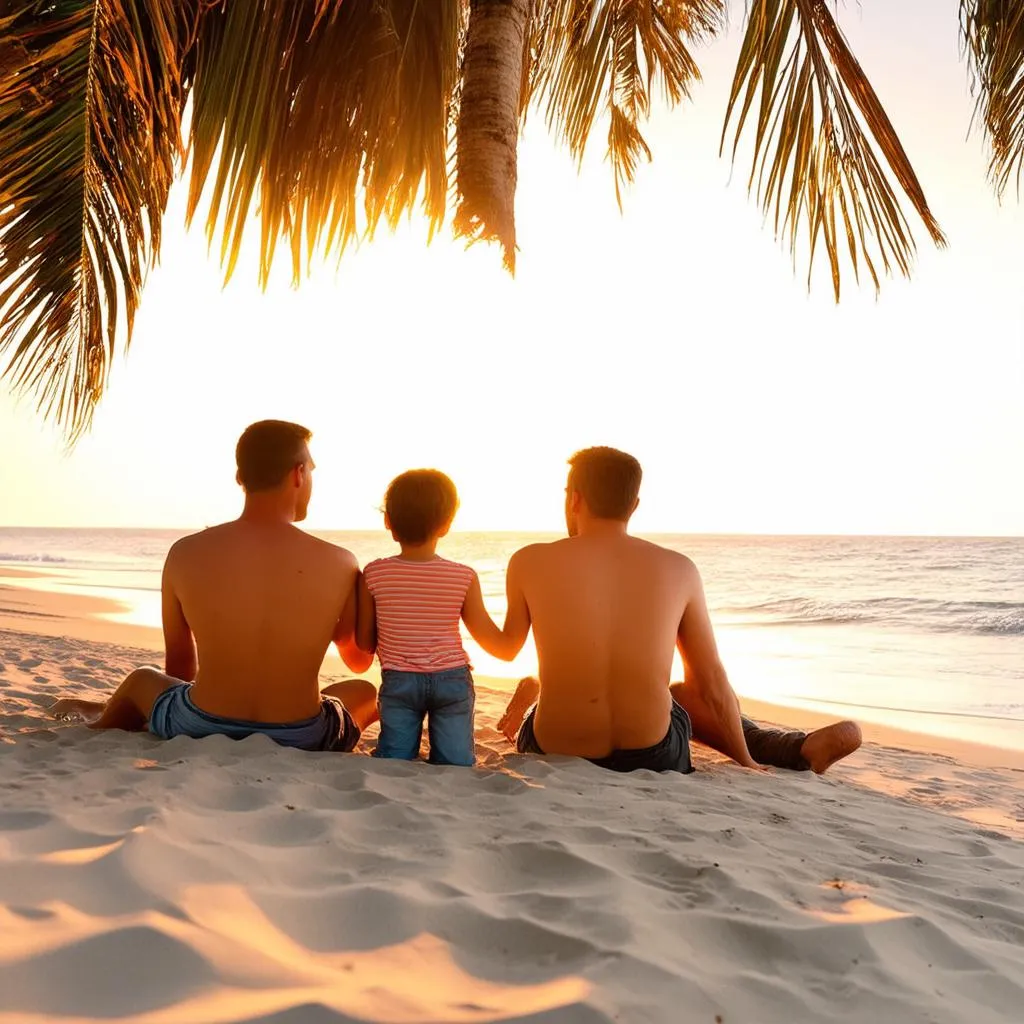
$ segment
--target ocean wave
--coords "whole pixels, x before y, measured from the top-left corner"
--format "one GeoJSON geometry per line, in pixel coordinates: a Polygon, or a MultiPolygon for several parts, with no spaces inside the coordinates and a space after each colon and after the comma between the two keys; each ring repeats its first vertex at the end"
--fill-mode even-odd
{"type": "Polygon", "coordinates": [[[67,564],[69,560],[62,557],[45,554],[0,552],[0,563],[57,564],[67,564]]]}
{"type": "Polygon", "coordinates": [[[877,598],[837,602],[820,599],[799,597],[778,599],[719,609],[723,613],[737,617],[753,616],[746,625],[814,624],[818,625],[883,624],[907,626],[933,632],[996,636],[1024,636],[1024,603],[1008,601],[949,601],[897,597],[877,598]]]}

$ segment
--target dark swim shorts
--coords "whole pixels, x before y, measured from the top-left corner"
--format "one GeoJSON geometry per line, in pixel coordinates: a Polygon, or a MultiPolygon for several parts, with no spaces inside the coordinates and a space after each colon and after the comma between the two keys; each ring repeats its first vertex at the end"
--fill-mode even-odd
{"type": "MultiPolygon", "coordinates": [[[[625,750],[614,750],[606,757],[589,759],[597,766],[619,772],[629,772],[642,769],[660,772],[673,771],[686,774],[694,771],[691,760],[689,746],[692,735],[692,727],[688,714],[682,706],[673,701],[668,731],[662,741],[648,748],[625,750]]],[[[520,753],[545,754],[537,742],[534,732],[534,720],[536,712],[535,706],[527,716],[518,734],[517,748],[520,753]]]]}
{"type": "Polygon", "coordinates": [[[269,723],[238,720],[210,714],[197,707],[190,698],[191,684],[182,683],[170,687],[158,695],[153,705],[148,725],[150,733],[163,740],[182,735],[200,739],[210,735],[225,735],[234,739],[242,739],[254,734],[266,735],[280,745],[312,751],[352,751],[360,737],[360,730],[341,701],[331,697],[322,697],[320,713],[308,719],[287,723],[269,723]]]}

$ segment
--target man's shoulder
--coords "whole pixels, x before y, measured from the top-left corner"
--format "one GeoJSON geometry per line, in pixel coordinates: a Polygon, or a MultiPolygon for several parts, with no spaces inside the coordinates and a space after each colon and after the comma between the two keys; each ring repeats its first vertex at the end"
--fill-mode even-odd
{"type": "Polygon", "coordinates": [[[685,576],[692,576],[698,572],[695,562],[687,555],[677,550],[658,543],[641,538],[632,537],[631,539],[639,550],[643,551],[647,556],[657,561],[671,570],[685,576]]]}
{"type": "Polygon", "coordinates": [[[533,543],[520,548],[511,556],[510,563],[515,562],[526,563],[539,561],[555,555],[570,543],[570,538],[562,538],[554,541],[533,543]]]}
{"type": "Polygon", "coordinates": [[[325,559],[342,568],[358,568],[358,561],[353,552],[342,546],[315,536],[296,528],[296,532],[301,539],[301,543],[305,544],[314,554],[325,559]]]}
{"type": "Polygon", "coordinates": [[[168,551],[168,561],[173,557],[177,559],[188,555],[193,552],[200,551],[212,544],[217,544],[219,540],[230,534],[236,524],[232,522],[207,527],[182,537],[173,542],[168,551]]]}

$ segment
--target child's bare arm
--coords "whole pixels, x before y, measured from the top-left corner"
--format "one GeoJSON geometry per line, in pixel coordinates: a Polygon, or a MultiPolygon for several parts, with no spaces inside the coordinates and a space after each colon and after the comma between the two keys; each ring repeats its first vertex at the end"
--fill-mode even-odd
{"type": "Polygon", "coordinates": [[[512,660],[518,652],[518,647],[513,648],[505,634],[492,619],[484,604],[479,577],[474,573],[462,607],[462,617],[472,637],[488,654],[506,661],[512,660]]]}
{"type": "Polygon", "coordinates": [[[356,643],[361,650],[371,655],[376,651],[377,642],[376,627],[375,604],[373,597],[366,583],[364,575],[360,572],[357,587],[356,636],[356,643]]]}

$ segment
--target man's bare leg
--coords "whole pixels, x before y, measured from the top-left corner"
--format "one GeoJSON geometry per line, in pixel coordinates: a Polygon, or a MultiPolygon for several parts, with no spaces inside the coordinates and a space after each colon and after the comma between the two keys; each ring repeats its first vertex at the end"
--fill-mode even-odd
{"type": "Polygon", "coordinates": [[[93,729],[106,729],[113,728],[131,731],[145,731],[154,703],[159,693],[182,682],[151,667],[142,667],[130,673],[105,703],[69,700],[58,701],[50,711],[55,714],[73,712],[94,714],[99,704],[99,717],[87,725],[93,729]]]}
{"type": "Polygon", "coordinates": [[[340,700],[361,731],[379,719],[377,703],[377,691],[375,686],[367,680],[351,679],[331,684],[323,688],[322,695],[330,696],[340,700]]]}
{"type": "Polygon", "coordinates": [[[540,691],[540,682],[534,677],[527,677],[521,680],[503,715],[497,724],[497,728],[511,744],[516,745],[519,731],[528,712],[537,701],[540,691]]]}
{"type": "MultiPolygon", "coordinates": [[[[805,734],[798,752],[808,767],[817,774],[821,774],[834,763],[854,752],[861,744],[861,730],[854,721],[841,721],[805,734]]],[[[733,756],[724,739],[717,718],[707,706],[695,688],[684,683],[676,683],[669,686],[672,696],[687,712],[691,720],[694,739],[728,756],[733,756]]]]}

